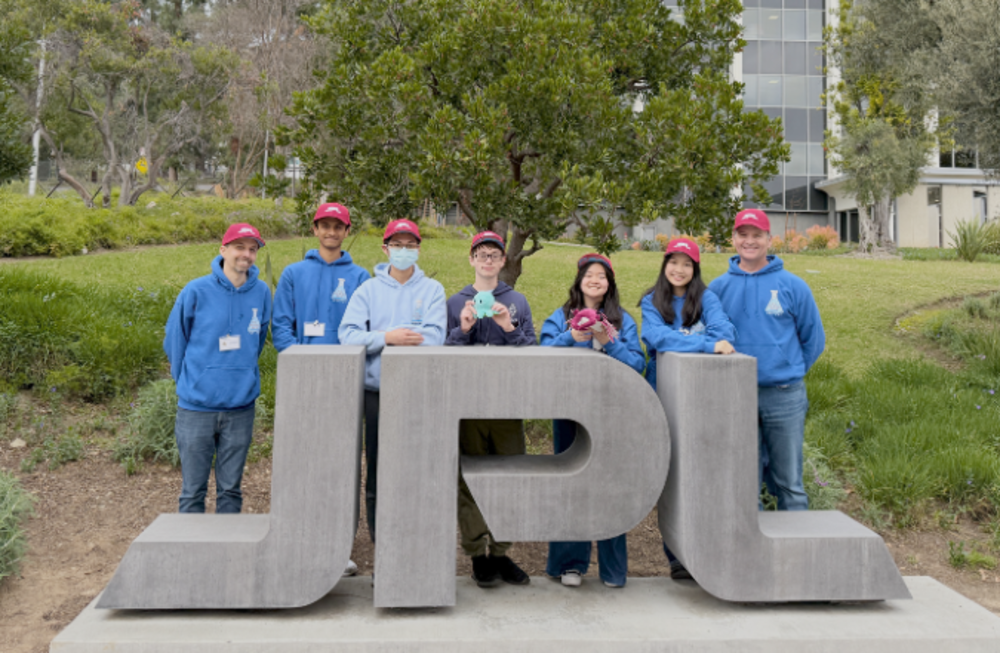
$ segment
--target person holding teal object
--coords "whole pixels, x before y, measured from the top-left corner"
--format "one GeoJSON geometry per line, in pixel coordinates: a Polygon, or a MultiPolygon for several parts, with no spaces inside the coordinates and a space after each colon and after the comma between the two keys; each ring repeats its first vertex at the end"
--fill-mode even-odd
{"type": "MultiPolygon", "coordinates": [[[[647,381],[656,390],[656,358],[659,351],[730,354],[735,351],[732,342],[735,338],[735,331],[715,294],[707,289],[701,277],[699,247],[692,239],[682,237],[668,244],[655,286],[646,291],[639,305],[642,312],[642,340],[649,356],[646,372],[647,381]]],[[[691,575],[664,543],[663,548],[670,564],[671,579],[691,579],[691,575]]]]}
{"type": "MultiPolygon", "coordinates": [[[[598,349],[641,374],[646,364],[634,319],[621,307],[613,268],[609,259],[597,253],[591,253],[579,258],[578,271],[566,302],[544,322],[540,345],[598,349]],[[617,330],[617,334],[590,326],[583,330],[574,329],[570,325],[574,312],[592,308],[617,330]]],[[[568,587],[578,587],[589,568],[592,546],[592,542],[550,542],[546,573],[568,587]]],[[[598,542],[598,561],[600,577],[607,587],[622,588],[627,581],[627,551],[626,534],[598,542]]],[[[568,420],[553,420],[554,450],[556,454],[566,451],[576,439],[576,424],[568,420]]]]}

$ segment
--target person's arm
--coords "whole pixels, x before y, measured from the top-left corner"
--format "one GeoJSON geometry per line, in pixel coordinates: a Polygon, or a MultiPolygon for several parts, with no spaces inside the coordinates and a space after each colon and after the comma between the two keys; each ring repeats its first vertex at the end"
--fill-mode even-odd
{"type": "Polygon", "coordinates": [[[704,292],[702,303],[703,312],[702,319],[706,328],[705,335],[716,342],[723,340],[735,345],[736,334],[735,329],[724,310],[720,301],[713,291],[704,292]]]}
{"type": "MultiPolygon", "coordinates": [[[[461,302],[455,301],[453,307],[452,303],[446,303],[447,313],[447,337],[444,345],[453,346],[464,346],[470,344],[472,331],[471,327],[468,331],[463,331],[462,324],[462,314],[465,310],[467,302],[461,302]]],[[[460,300],[461,296],[454,296],[453,300],[460,300]]]]}
{"type": "Polygon", "coordinates": [[[369,355],[379,353],[386,345],[384,332],[369,331],[369,322],[371,317],[370,300],[367,286],[371,283],[377,283],[377,281],[370,281],[360,286],[351,298],[346,309],[338,331],[338,337],[342,345],[364,345],[369,355]]]}
{"type": "Polygon", "coordinates": [[[651,295],[647,295],[641,302],[643,328],[642,337],[650,347],[658,352],[670,351],[684,353],[713,353],[716,341],[701,334],[684,334],[665,322],[658,309],[653,305],[651,295]]]}
{"type": "Polygon", "coordinates": [[[446,300],[443,287],[439,283],[434,282],[437,287],[424,311],[424,319],[422,324],[418,326],[408,327],[413,331],[423,336],[422,346],[436,346],[443,345],[445,341],[447,316],[446,305],[446,300]]]}
{"type": "Polygon", "coordinates": [[[644,371],[646,362],[635,321],[630,317],[624,315],[622,328],[616,339],[603,346],[603,350],[609,355],[630,367],[640,374],[644,371]]]}
{"type": "Polygon", "coordinates": [[[274,298],[272,328],[272,341],[278,353],[298,342],[297,335],[297,324],[295,318],[294,285],[294,274],[292,270],[286,268],[279,280],[274,298]]]}
{"type": "Polygon", "coordinates": [[[540,346],[559,346],[570,347],[576,345],[571,332],[566,326],[564,316],[562,309],[557,309],[543,324],[540,342],[540,346]]]}
{"type": "Polygon", "coordinates": [[[511,332],[505,332],[506,344],[516,346],[525,346],[536,345],[537,342],[532,320],[530,306],[525,299],[523,309],[519,318],[518,325],[511,332]]]}
{"type": "Polygon", "coordinates": [[[187,304],[193,294],[185,288],[178,296],[170,314],[165,329],[164,350],[170,363],[171,376],[176,383],[182,369],[187,346],[189,342],[191,330],[193,324],[194,302],[189,307],[187,304]]]}
{"type": "Polygon", "coordinates": [[[825,349],[825,334],[817,304],[807,284],[800,280],[802,286],[797,292],[797,309],[795,317],[797,333],[802,349],[806,373],[810,369],[825,349]]]}
{"type": "Polygon", "coordinates": [[[270,325],[272,321],[272,298],[270,288],[261,282],[264,286],[265,290],[263,294],[263,314],[261,318],[261,326],[259,334],[258,352],[257,356],[260,356],[266,344],[268,331],[270,325]]]}

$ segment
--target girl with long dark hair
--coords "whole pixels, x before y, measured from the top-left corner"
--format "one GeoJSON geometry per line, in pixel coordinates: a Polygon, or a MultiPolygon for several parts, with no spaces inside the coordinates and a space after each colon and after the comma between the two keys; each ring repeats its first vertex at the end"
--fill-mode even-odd
{"type": "MultiPolygon", "coordinates": [[[[552,314],[543,325],[540,345],[547,346],[583,347],[598,349],[642,374],[645,364],[635,320],[621,307],[613,268],[609,259],[597,253],[591,253],[579,258],[578,271],[566,303],[552,314]],[[598,314],[597,328],[589,324],[584,328],[576,321],[577,329],[570,325],[575,311],[590,309],[598,314]],[[605,327],[605,320],[617,333],[605,327]]],[[[592,546],[592,542],[551,542],[549,548],[546,573],[568,587],[578,587],[589,568],[592,546]]],[[[600,577],[607,586],[617,588],[625,586],[627,574],[626,534],[598,542],[598,560],[600,577]]],[[[553,420],[554,451],[558,454],[568,449],[576,437],[576,423],[566,420],[553,420]]]]}

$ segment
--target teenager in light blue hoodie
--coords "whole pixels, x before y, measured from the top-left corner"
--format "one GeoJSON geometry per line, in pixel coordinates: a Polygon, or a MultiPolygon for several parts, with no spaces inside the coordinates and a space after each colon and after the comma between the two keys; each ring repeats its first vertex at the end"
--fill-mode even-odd
{"type": "Polygon", "coordinates": [[[442,284],[425,276],[417,265],[421,240],[418,226],[410,220],[400,219],[389,223],[385,231],[382,250],[389,258],[389,263],[376,264],[374,277],[361,285],[350,300],[340,325],[339,336],[342,345],[365,345],[367,350],[365,380],[365,402],[366,513],[371,539],[375,542],[377,480],[378,424],[381,352],[387,346],[430,346],[443,345],[445,339],[446,315],[445,293],[442,284]]]}
{"type": "MultiPolygon", "coordinates": [[[[555,311],[543,324],[540,345],[545,346],[558,346],[597,349],[635,370],[639,375],[643,372],[645,361],[634,319],[621,307],[612,264],[609,259],[597,253],[586,254],[577,261],[578,271],[566,303],[555,311]],[[573,310],[592,309],[601,313],[619,333],[613,340],[606,328],[572,329],[569,324],[573,310]]],[[[550,542],[545,573],[568,587],[579,587],[589,567],[592,542],[550,542]]],[[[599,574],[606,587],[623,588],[627,580],[627,549],[626,534],[597,542],[599,574]]],[[[553,420],[554,453],[558,454],[568,449],[576,439],[576,424],[567,420],[553,420]]]]}
{"type": "Polygon", "coordinates": [[[271,315],[271,292],[259,278],[255,263],[258,249],[265,244],[258,231],[249,224],[233,224],[227,231],[218,256],[212,263],[212,273],[189,282],[178,296],[166,326],[164,346],[177,387],[178,403],[175,432],[182,467],[182,487],[178,509],[183,513],[204,513],[208,482],[214,458],[217,490],[216,513],[239,513],[242,505],[241,480],[246,457],[252,437],[256,397],[260,394],[259,356],[265,344],[271,315]]]}
{"type": "Polygon", "coordinates": [[[804,376],[825,349],[825,335],[818,308],[808,285],[800,278],[784,270],[781,259],[767,254],[771,241],[769,218],[764,212],[756,209],[746,209],[736,215],[732,240],[738,254],[731,258],[727,273],[715,279],[709,286],[719,297],[726,312],[737,330],[737,351],[756,357],[758,377],[759,468],[761,480],[776,494],[779,510],[808,510],[808,500],[802,481],[804,426],[808,404],[804,376]]]}
{"type": "MultiPolygon", "coordinates": [[[[701,277],[699,245],[691,239],[682,237],[671,242],[667,247],[656,283],[645,293],[640,303],[642,314],[642,340],[649,356],[646,371],[647,380],[655,390],[657,386],[657,354],[663,351],[690,353],[733,354],[734,329],[721,307],[720,301],[705,285],[701,277]]],[[[670,564],[670,575],[674,580],[691,579],[691,575],[664,543],[663,548],[670,564]]]]}
{"type": "Polygon", "coordinates": [[[274,345],[279,352],[294,344],[339,344],[338,334],[340,323],[349,301],[358,287],[372,276],[363,268],[354,264],[350,254],[341,249],[343,241],[349,234],[351,223],[348,208],[336,202],[319,205],[314,217],[312,230],[319,242],[319,247],[306,253],[304,260],[290,265],[283,271],[275,293],[272,338],[274,345]]]}

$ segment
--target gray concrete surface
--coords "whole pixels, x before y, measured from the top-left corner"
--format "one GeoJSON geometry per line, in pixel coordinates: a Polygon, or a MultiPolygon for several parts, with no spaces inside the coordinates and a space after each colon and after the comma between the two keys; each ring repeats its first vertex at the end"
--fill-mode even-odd
{"type": "Polygon", "coordinates": [[[670,471],[658,508],[659,528],[665,542],[704,588],[716,597],[732,601],[761,602],[831,600],[870,600],[910,598],[905,585],[882,538],[838,511],[780,512],[759,512],[756,359],[742,355],[720,356],[693,354],[659,353],[657,389],[670,425],[673,449],[670,471]]]}
{"type": "Polygon", "coordinates": [[[337,584],[350,556],[357,524],[364,361],[364,348],[343,346],[294,346],[279,354],[273,456],[271,513],[267,515],[162,514],[132,543],[96,607],[100,608],[257,608],[305,606],[322,598],[337,584]]]}
{"type": "Polygon", "coordinates": [[[425,607],[455,605],[454,585],[459,423],[461,419],[561,418],[574,420],[584,428],[571,448],[559,456],[511,456],[461,457],[463,474],[494,536],[500,541],[598,540],[616,536],[633,528],[648,514],[659,498],[669,463],[670,447],[666,420],[656,396],[644,379],[624,364],[591,350],[552,348],[389,348],[382,355],[375,605],[379,607],[425,607]]]}
{"type": "Polygon", "coordinates": [[[531,585],[481,590],[468,578],[458,579],[458,606],[450,609],[394,610],[373,608],[369,577],[341,580],[334,592],[310,607],[279,611],[171,611],[143,612],[95,610],[92,604],[51,642],[51,653],[387,653],[562,653],[806,653],[996,653],[1000,648],[1000,617],[928,577],[906,578],[915,600],[851,604],[766,604],[749,606],[717,600],[692,582],[656,578],[630,579],[623,590],[608,589],[592,578],[574,590],[542,578],[533,578],[531,585]]]}

